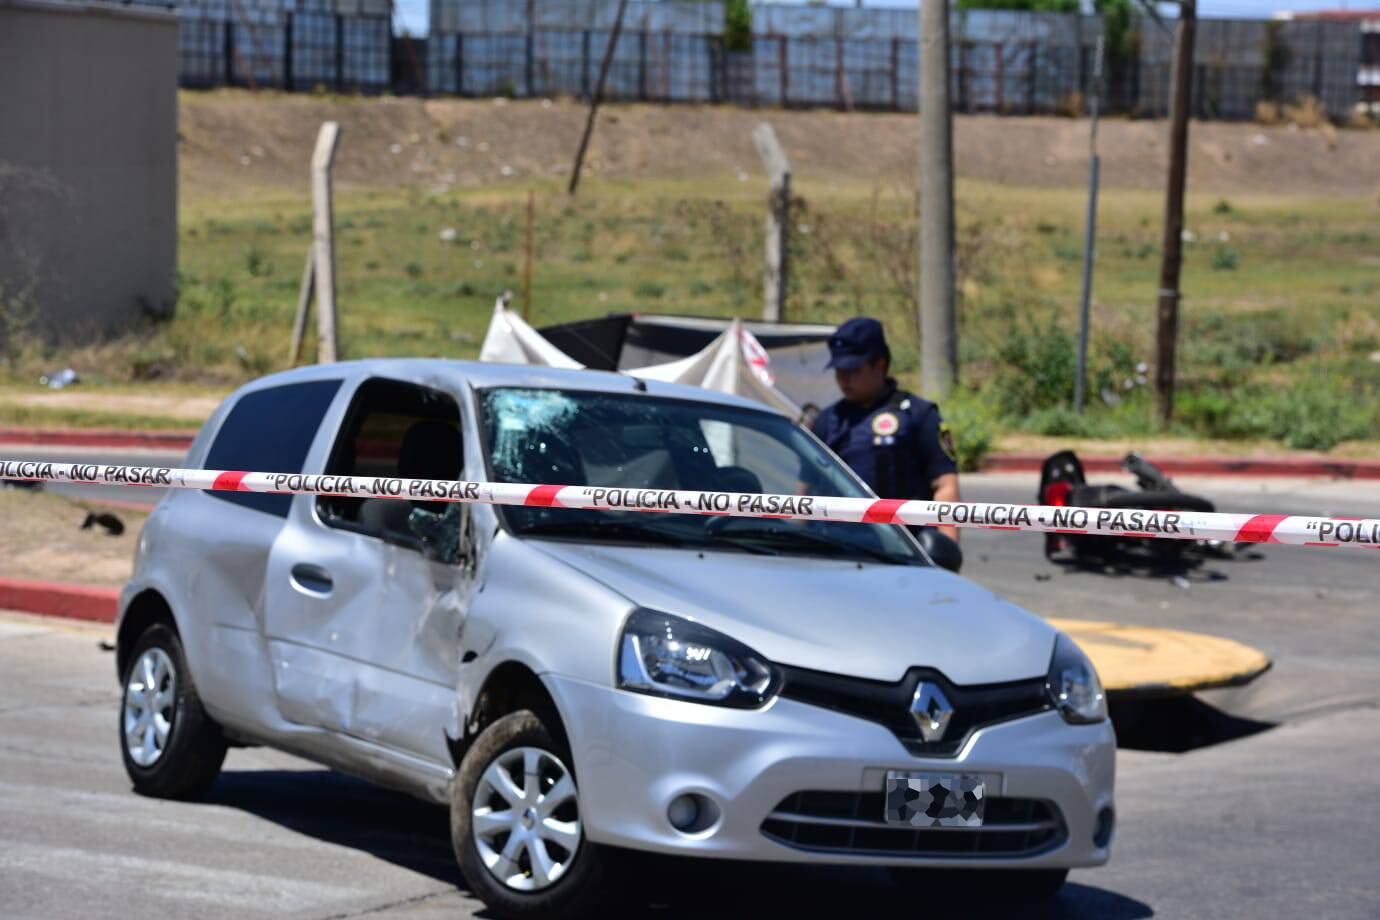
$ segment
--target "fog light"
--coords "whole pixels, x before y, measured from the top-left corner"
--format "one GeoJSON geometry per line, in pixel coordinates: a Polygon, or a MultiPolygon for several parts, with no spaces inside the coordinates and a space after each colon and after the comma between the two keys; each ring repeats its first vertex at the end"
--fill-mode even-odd
{"type": "Polygon", "coordinates": [[[700,809],[695,796],[689,795],[681,795],[670,803],[667,814],[669,822],[679,831],[688,832],[696,825],[700,814],[700,809]]]}
{"type": "Polygon", "coordinates": [[[717,804],[707,796],[696,793],[687,793],[676,797],[670,803],[667,810],[668,822],[679,832],[685,834],[700,834],[712,831],[720,823],[721,813],[717,804]]]}
{"type": "Polygon", "coordinates": [[[1106,848],[1112,839],[1115,821],[1114,810],[1110,807],[1104,807],[1097,815],[1093,838],[1094,845],[1099,848],[1106,848]]]}

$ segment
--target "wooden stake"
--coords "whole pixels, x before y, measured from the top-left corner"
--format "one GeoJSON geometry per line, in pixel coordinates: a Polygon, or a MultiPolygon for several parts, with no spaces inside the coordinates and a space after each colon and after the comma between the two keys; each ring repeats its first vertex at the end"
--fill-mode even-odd
{"type": "Polygon", "coordinates": [[[607,76],[615,49],[621,32],[627,0],[620,0],[612,32],[602,60],[599,75],[592,97],[586,124],[575,158],[567,193],[574,196],[578,185],[584,157],[594,126],[597,110],[601,102],[607,76]]]}
{"type": "Polygon", "coordinates": [[[530,308],[533,256],[534,204],[534,191],[529,188],[527,198],[526,223],[525,258],[523,285],[523,296],[522,317],[524,321],[528,321],[530,317],[530,308]]]}
{"type": "Polygon", "coordinates": [[[293,329],[289,365],[296,366],[300,359],[303,341],[310,311],[310,305],[314,290],[313,245],[308,247],[301,283],[299,290],[299,296],[293,329]]]}

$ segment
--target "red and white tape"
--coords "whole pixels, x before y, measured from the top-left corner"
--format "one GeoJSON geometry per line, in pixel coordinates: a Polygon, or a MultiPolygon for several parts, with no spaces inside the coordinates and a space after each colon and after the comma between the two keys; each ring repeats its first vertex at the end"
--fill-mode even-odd
{"type": "Polygon", "coordinates": [[[564,508],[814,520],[880,524],[930,525],[1139,538],[1265,543],[1380,549],[1380,519],[1340,518],[1067,507],[1014,504],[906,500],[430,480],[52,463],[40,461],[0,461],[0,479],[122,485],[183,489],[340,496],[564,508]]]}

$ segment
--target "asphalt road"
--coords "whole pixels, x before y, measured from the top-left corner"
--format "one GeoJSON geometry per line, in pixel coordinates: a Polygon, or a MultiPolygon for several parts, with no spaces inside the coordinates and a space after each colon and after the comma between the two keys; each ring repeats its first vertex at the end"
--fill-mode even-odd
{"type": "MultiPolygon", "coordinates": [[[[111,654],[97,647],[109,630],[0,614],[0,679],[8,690],[0,706],[0,904],[6,917],[56,919],[98,916],[217,917],[464,917],[477,910],[452,865],[445,812],[278,753],[256,749],[231,751],[222,776],[203,803],[176,803],[141,798],[131,791],[120,764],[115,734],[117,694],[111,654]]],[[[1372,767],[1380,737],[1380,710],[1372,704],[1294,720],[1263,734],[1181,755],[1125,751],[1119,757],[1118,800],[1120,827],[1110,866],[1074,873],[1060,898],[1045,912],[985,903],[975,915],[1120,918],[1173,917],[1375,917],[1380,909],[1375,870],[1380,860],[1380,778],[1372,767]]],[[[662,862],[640,865],[653,917],[912,915],[931,897],[898,889],[880,872],[800,870],[662,862]]],[[[926,914],[975,916],[972,904],[926,914]]]]}
{"type": "MultiPolygon", "coordinates": [[[[1280,916],[1368,917],[1380,916],[1380,776],[1373,768],[1380,742],[1380,558],[1363,552],[1267,545],[1238,558],[1170,571],[1084,571],[1045,562],[1039,535],[969,531],[964,536],[967,576],[1040,613],[1196,629],[1247,641],[1274,657],[1274,670],[1249,688],[1203,695],[1215,708],[1274,727],[1234,740],[1179,754],[1124,749],[1119,755],[1119,831],[1109,867],[1075,872],[1060,899],[1042,916],[1107,918],[1280,916]]],[[[0,904],[6,917],[172,916],[465,917],[479,906],[463,892],[451,859],[445,812],[272,751],[234,750],[207,803],[149,801],[132,794],[121,768],[115,734],[117,691],[110,654],[97,647],[109,630],[0,615],[0,679],[8,691],[0,701],[0,904]]],[[[650,915],[660,917],[917,913],[974,916],[972,908],[931,909],[930,894],[898,890],[881,872],[807,871],[683,862],[645,864],[650,915]]],[[[1180,485],[1213,497],[1224,511],[1380,515],[1380,484],[1185,479],[1180,485]]],[[[969,477],[964,492],[972,500],[1030,501],[1034,479],[1012,475],[969,477]]],[[[1029,908],[983,904],[980,915],[1033,916],[1029,908]]]]}

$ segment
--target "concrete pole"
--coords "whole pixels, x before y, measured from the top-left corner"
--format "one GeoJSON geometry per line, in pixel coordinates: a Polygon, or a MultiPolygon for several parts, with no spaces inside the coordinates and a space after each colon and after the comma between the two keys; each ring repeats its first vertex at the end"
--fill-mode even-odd
{"type": "Polygon", "coordinates": [[[321,126],[313,156],[311,169],[313,202],[313,260],[318,308],[318,363],[332,363],[338,360],[338,336],[335,292],[335,254],[333,240],[332,168],[339,137],[339,125],[335,122],[325,122],[321,126]]]}
{"type": "Polygon", "coordinates": [[[1176,24],[1169,152],[1169,164],[1162,245],[1162,260],[1158,295],[1155,380],[1157,415],[1164,424],[1172,419],[1175,384],[1176,343],[1178,326],[1184,201],[1186,177],[1189,118],[1192,101],[1193,63],[1196,16],[1195,0],[1181,0],[1179,20],[1176,24]]]}
{"type": "Polygon", "coordinates": [[[949,98],[949,53],[948,0],[922,0],[920,12],[921,45],[920,50],[920,277],[921,389],[925,395],[939,399],[947,395],[957,379],[957,341],[954,296],[954,209],[952,155],[952,122],[949,98]]]}
{"type": "Polygon", "coordinates": [[[785,320],[788,283],[788,248],[789,242],[791,183],[791,166],[771,126],[765,122],[758,125],[753,134],[754,143],[768,173],[770,186],[766,226],[764,278],[764,301],[763,318],[768,321],[785,320]]]}

